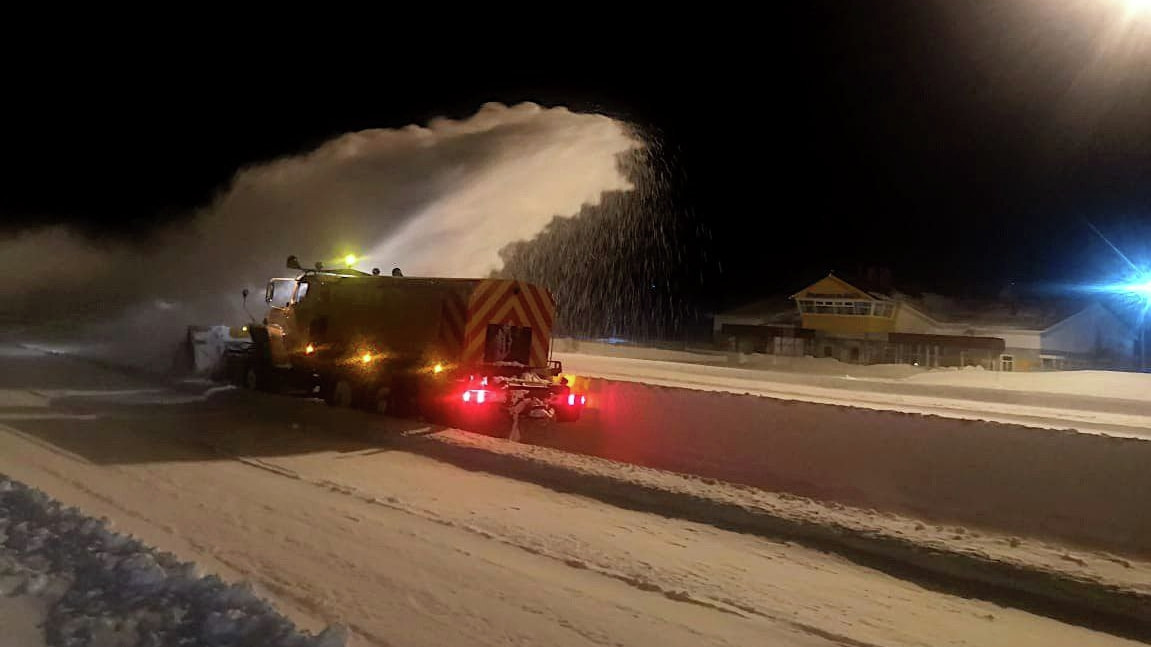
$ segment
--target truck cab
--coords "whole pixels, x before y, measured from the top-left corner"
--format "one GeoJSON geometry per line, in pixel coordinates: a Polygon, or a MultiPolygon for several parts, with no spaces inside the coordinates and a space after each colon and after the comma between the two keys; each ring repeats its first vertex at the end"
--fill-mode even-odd
{"type": "Polygon", "coordinates": [[[266,320],[269,348],[272,364],[278,368],[291,368],[291,355],[295,349],[293,347],[302,343],[295,316],[295,305],[307,294],[308,282],[294,278],[273,278],[267,283],[265,300],[269,308],[266,320]]]}

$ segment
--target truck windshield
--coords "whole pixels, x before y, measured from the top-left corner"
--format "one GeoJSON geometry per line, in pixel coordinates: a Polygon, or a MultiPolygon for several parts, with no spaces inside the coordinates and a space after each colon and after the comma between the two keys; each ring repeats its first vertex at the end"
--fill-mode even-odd
{"type": "Polygon", "coordinates": [[[294,279],[273,279],[268,285],[266,299],[269,305],[276,308],[284,308],[290,303],[296,282],[294,279]]]}

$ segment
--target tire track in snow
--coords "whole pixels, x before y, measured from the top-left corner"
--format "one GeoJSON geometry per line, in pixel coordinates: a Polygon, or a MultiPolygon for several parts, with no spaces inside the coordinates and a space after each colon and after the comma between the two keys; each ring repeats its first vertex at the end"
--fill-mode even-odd
{"type": "Polygon", "coordinates": [[[750,615],[786,625],[796,630],[831,641],[845,647],[882,647],[878,644],[861,641],[780,615],[771,613],[734,600],[697,595],[682,589],[666,587],[650,580],[606,567],[578,557],[571,557],[519,542],[513,538],[450,519],[429,510],[406,503],[393,495],[382,498],[362,492],[353,487],[326,479],[313,479],[271,461],[234,454],[219,446],[209,445],[212,450],[221,456],[267,472],[357,499],[363,502],[417,517],[440,525],[464,531],[565,565],[571,568],[588,571],[623,583],[638,590],[659,595],[670,600],[702,607],[718,612],[744,618],[750,615]]]}
{"type": "MultiPolygon", "coordinates": [[[[90,487],[83,481],[43,463],[35,465],[37,469],[68,485],[130,518],[156,529],[186,544],[202,559],[208,557],[238,574],[249,572],[250,568],[229,558],[212,546],[180,533],[176,528],[145,515],[90,487]]],[[[310,617],[333,621],[331,613],[317,605],[309,598],[292,592],[289,588],[275,581],[274,577],[260,573],[260,585],[293,603],[297,609],[306,611],[310,617]]],[[[64,458],[87,464],[93,464],[83,457],[60,449],[33,436],[13,428],[0,424],[0,430],[34,444],[64,458]]],[[[370,637],[372,633],[364,633],[361,628],[342,620],[340,621],[359,632],[361,636],[370,637]]],[[[132,473],[112,467],[123,477],[139,480],[132,473]]],[[[390,643],[380,638],[372,642],[383,647],[389,647],[390,643]]]]}

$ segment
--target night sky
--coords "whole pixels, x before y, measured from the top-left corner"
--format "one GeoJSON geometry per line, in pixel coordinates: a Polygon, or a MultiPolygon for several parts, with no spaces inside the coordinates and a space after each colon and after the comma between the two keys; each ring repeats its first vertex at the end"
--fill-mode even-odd
{"type": "Polygon", "coordinates": [[[124,66],[73,59],[62,68],[10,70],[3,124],[3,189],[0,193],[0,230],[66,221],[98,236],[135,236],[209,201],[239,166],[308,149],[343,131],[421,123],[437,115],[467,117],[486,101],[528,101],[617,115],[658,134],[675,182],[670,194],[690,237],[701,222],[710,232],[708,263],[677,278],[686,294],[707,309],[793,291],[831,269],[851,274],[863,265],[890,267],[900,285],[956,293],[992,293],[1007,282],[1050,283],[1098,280],[1117,266],[1086,223],[1091,222],[1139,256],[1151,229],[1151,15],[1131,23],[1127,41],[1106,40],[1122,1],[948,2],[875,2],[808,2],[756,19],[729,15],[720,23],[658,30],[613,28],[605,20],[598,34],[452,49],[437,46],[433,55],[402,45],[317,57],[305,46],[288,62],[269,53],[243,60],[204,58],[156,72],[147,65],[124,66]]]}

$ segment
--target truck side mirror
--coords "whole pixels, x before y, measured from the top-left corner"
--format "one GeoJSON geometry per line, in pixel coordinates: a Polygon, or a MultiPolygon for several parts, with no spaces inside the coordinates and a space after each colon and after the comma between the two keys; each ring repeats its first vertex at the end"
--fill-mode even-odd
{"type": "Polygon", "coordinates": [[[288,256],[286,264],[289,269],[302,270],[301,266],[298,259],[295,255],[288,256]]]}

